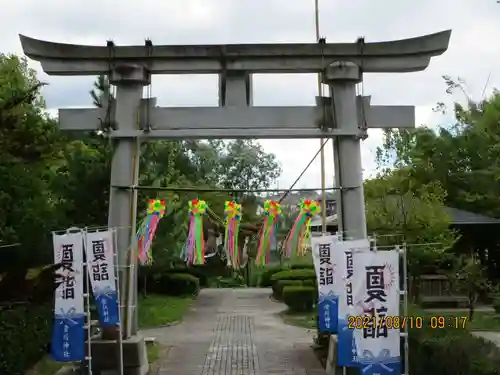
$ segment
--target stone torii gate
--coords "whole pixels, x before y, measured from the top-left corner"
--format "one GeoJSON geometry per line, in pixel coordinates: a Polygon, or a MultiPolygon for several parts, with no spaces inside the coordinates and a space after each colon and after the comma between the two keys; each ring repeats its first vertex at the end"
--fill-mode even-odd
{"type": "MultiPolygon", "coordinates": [[[[335,181],[339,189],[339,230],[353,238],[367,238],[366,228],[360,143],[367,135],[367,128],[415,127],[414,106],[370,106],[370,97],[356,97],[355,85],[361,81],[363,73],[396,73],[422,71],[427,67],[432,57],[444,53],[448,47],[451,29],[439,33],[403,40],[366,44],[362,38],[353,43],[197,45],[155,46],[148,40],[144,46],[116,46],[110,41],[107,46],[89,46],[54,43],[20,36],[24,52],[29,57],[40,62],[44,71],[50,75],[70,76],[85,75],[108,75],[111,83],[116,86],[116,101],[110,113],[116,127],[108,134],[115,142],[112,164],[109,215],[109,227],[122,228],[118,236],[119,264],[136,263],[127,256],[132,236],[131,230],[135,216],[138,171],[134,171],[134,154],[140,141],[159,139],[310,138],[334,138],[335,181]],[[253,73],[322,73],[323,81],[330,89],[330,97],[317,98],[317,106],[275,107],[253,107],[252,78],[253,73]],[[142,99],[143,87],[150,84],[152,74],[217,74],[219,78],[219,107],[164,108],[154,107],[154,100],[142,99]]],[[[144,374],[147,367],[144,342],[137,336],[136,311],[131,309],[124,340],[126,374],[144,374]]],[[[78,131],[97,130],[101,119],[106,118],[106,109],[90,108],[86,109],[63,109],[58,112],[61,130],[78,131]]],[[[93,351],[94,362],[110,362],[103,356],[109,356],[116,341],[96,341],[92,344],[100,347],[93,351]]],[[[130,302],[134,307],[137,302],[137,291],[130,302]]],[[[128,293],[121,284],[121,297],[128,293]]]]}

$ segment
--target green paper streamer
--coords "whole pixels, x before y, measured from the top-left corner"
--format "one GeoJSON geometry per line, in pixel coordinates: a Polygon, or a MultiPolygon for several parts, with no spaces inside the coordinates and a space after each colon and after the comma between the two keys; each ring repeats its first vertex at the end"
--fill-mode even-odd
{"type": "Polygon", "coordinates": [[[197,264],[203,264],[204,259],[203,252],[203,238],[202,223],[202,219],[200,215],[196,215],[195,218],[195,225],[196,247],[196,252],[197,264]]]}
{"type": "Polygon", "coordinates": [[[302,231],[303,231],[303,227],[307,219],[307,215],[303,215],[300,219],[297,224],[296,230],[293,237],[292,238],[292,259],[294,259],[297,257],[298,245],[298,238],[299,238],[302,231]]]}
{"type": "Polygon", "coordinates": [[[236,254],[235,254],[237,261],[238,266],[240,263],[240,259],[239,254],[240,256],[239,241],[239,234],[240,220],[233,219],[236,220],[234,231],[235,230],[234,236],[235,250],[234,250],[236,254]]]}

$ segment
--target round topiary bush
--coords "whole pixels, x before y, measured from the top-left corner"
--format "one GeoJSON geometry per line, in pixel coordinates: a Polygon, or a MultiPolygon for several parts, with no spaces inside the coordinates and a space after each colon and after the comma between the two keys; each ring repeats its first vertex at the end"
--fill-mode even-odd
{"type": "Polygon", "coordinates": [[[273,283],[280,280],[316,280],[316,272],[312,269],[290,269],[288,270],[284,270],[276,273],[272,275],[271,280],[273,283]]]}
{"type": "MultiPolygon", "coordinates": [[[[413,375],[427,375],[431,374],[450,375],[500,375],[500,349],[493,343],[472,335],[468,329],[446,326],[442,329],[433,328],[424,322],[423,327],[417,327],[412,324],[408,324],[409,338],[409,373],[413,375]]],[[[421,317],[427,314],[414,306],[409,310],[409,316],[421,317]]]]}
{"type": "Polygon", "coordinates": [[[285,286],[301,286],[303,282],[300,280],[278,280],[273,286],[273,297],[277,300],[281,300],[282,298],[282,293],[285,286]]]}
{"type": "Polygon", "coordinates": [[[208,285],[208,278],[204,271],[203,267],[198,266],[194,265],[189,267],[185,265],[177,265],[177,266],[173,268],[168,270],[167,272],[175,274],[181,273],[182,274],[186,273],[194,276],[199,279],[200,288],[201,287],[207,287],[208,285]]]}
{"type": "Polygon", "coordinates": [[[316,288],[317,286],[317,280],[316,278],[314,279],[307,279],[302,281],[302,285],[307,286],[311,286],[316,288]]]}
{"type": "Polygon", "coordinates": [[[283,288],[283,300],[288,307],[290,311],[295,312],[308,312],[313,310],[314,306],[315,295],[317,294],[315,287],[301,286],[294,286],[288,285],[283,288]]]}
{"type": "Polygon", "coordinates": [[[200,287],[199,283],[199,279],[192,275],[187,273],[165,273],[156,279],[153,284],[148,286],[148,290],[154,293],[158,293],[168,295],[178,296],[185,295],[198,295],[200,287]]]}
{"type": "Polygon", "coordinates": [[[291,264],[290,269],[313,269],[314,271],[314,264],[308,263],[293,263],[295,264],[291,264]]]}
{"type": "Polygon", "coordinates": [[[263,272],[261,274],[259,280],[259,286],[262,287],[270,287],[272,286],[272,282],[271,277],[275,274],[283,270],[282,266],[280,265],[278,266],[267,266],[263,272]]]}

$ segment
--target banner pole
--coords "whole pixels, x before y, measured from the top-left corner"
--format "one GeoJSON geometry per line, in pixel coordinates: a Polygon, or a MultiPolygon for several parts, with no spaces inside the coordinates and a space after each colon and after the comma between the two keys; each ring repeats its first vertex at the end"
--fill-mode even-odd
{"type": "MultiPolygon", "coordinates": [[[[404,308],[403,316],[408,317],[409,312],[408,299],[409,295],[408,290],[408,280],[407,257],[407,245],[405,241],[402,248],[403,266],[403,279],[404,299],[403,310],[404,308]]],[[[409,332],[408,327],[409,326],[405,325],[404,330],[405,335],[404,336],[404,352],[405,350],[404,357],[405,361],[404,372],[405,375],[409,375],[409,332]]]]}
{"type": "Polygon", "coordinates": [[[82,230],[83,238],[83,253],[85,257],[85,261],[83,262],[84,278],[84,300],[86,305],[86,309],[85,313],[86,317],[87,339],[87,348],[88,352],[86,357],[88,369],[88,374],[92,375],[92,366],[91,343],[91,330],[92,324],[90,308],[90,298],[89,267],[89,261],[86,250],[88,249],[87,232],[88,234],[87,227],[82,230]]]}
{"type": "MultiPolygon", "coordinates": [[[[115,268],[115,282],[117,294],[117,300],[119,304],[121,303],[120,288],[120,265],[118,264],[117,231],[114,227],[112,230],[113,246],[113,252],[115,268]]],[[[118,320],[119,322],[117,327],[118,329],[117,343],[118,349],[118,363],[119,375],[124,375],[123,356],[123,335],[121,311],[121,306],[119,306],[118,311],[118,320]]]]}

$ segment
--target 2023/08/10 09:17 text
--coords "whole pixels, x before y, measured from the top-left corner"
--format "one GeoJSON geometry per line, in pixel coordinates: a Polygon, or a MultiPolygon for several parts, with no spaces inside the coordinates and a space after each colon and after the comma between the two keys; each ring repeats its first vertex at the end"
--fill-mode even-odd
{"type": "Polygon", "coordinates": [[[429,327],[433,329],[465,329],[467,325],[468,316],[426,315],[404,316],[382,316],[370,315],[349,316],[348,321],[348,329],[367,329],[371,327],[376,327],[392,329],[418,329],[426,327],[429,327]]]}

